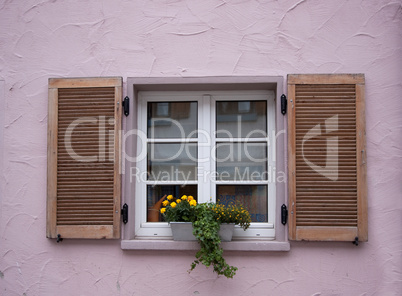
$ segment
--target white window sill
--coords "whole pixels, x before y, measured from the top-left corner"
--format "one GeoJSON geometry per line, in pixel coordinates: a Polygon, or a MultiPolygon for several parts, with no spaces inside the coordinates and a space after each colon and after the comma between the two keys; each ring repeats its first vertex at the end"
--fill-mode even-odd
{"type": "MultiPolygon", "coordinates": [[[[199,248],[198,242],[194,241],[179,241],[167,240],[137,239],[132,240],[121,240],[121,248],[124,250],[198,250],[199,248]]],[[[224,250],[229,251],[290,251],[290,244],[288,241],[282,242],[277,241],[259,240],[248,240],[246,241],[240,241],[222,242],[221,245],[224,250]]]]}

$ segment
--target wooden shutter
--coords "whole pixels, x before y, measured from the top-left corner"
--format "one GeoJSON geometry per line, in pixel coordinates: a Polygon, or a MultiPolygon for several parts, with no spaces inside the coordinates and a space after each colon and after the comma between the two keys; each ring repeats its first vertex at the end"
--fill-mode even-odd
{"type": "Polygon", "coordinates": [[[291,240],[342,241],[354,241],[356,237],[361,241],[367,241],[367,207],[366,174],[365,124],[364,113],[364,74],[331,74],[329,75],[288,75],[288,111],[289,193],[289,236],[291,240]]]}
{"type": "Polygon", "coordinates": [[[120,238],[120,157],[119,134],[121,127],[121,116],[122,78],[117,78],[49,79],[48,140],[48,181],[47,204],[47,237],[55,238],[59,235],[63,238],[120,238]]]}

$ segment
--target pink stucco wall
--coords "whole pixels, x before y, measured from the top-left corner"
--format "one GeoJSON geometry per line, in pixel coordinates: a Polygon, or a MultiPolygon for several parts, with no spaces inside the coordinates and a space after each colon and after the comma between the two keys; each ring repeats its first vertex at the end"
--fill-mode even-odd
{"type": "Polygon", "coordinates": [[[0,7],[0,295],[297,295],[402,295],[402,99],[402,0],[287,0],[231,1],[215,0],[101,1],[97,0],[49,1],[16,1],[2,0],[0,7]],[[369,241],[356,247],[350,243],[292,243],[290,252],[227,253],[228,262],[240,268],[234,280],[220,278],[202,266],[190,274],[186,272],[195,252],[121,251],[120,241],[96,241],[66,240],[59,244],[45,237],[46,210],[47,84],[49,77],[109,76],[149,76],[279,75],[285,77],[289,73],[366,73],[367,158],[369,217],[369,241]]]}

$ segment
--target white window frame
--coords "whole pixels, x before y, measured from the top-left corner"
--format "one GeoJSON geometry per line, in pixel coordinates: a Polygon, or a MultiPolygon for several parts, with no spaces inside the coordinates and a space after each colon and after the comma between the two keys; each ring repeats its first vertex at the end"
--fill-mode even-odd
{"type": "MultiPolygon", "coordinates": [[[[216,185],[267,185],[267,207],[268,219],[267,223],[252,223],[248,230],[244,231],[239,227],[235,227],[234,239],[258,238],[275,239],[274,223],[275,219],[275,183],[268,179],[261,181],[228,181],[210,180],[216,170],[216,160],[212,155],[217,142],[263,142],[267,143],[267,168],[275,173],[275,99],[273,91],[265,91],[261,90],[255,91],[209,91],[157,92],[149,91],[139,92],[138,111],[138,129],[147,134],[147,106],[149,102],[197,102],[198,134],[198,138],[184,139],[155,139],[147,138],[147,142],[143,141],[137,141],[137,150],[140,155],[146,148],[145,144],[162,142],[166,143],[173,142],[197,143],[198,155],[199,160],[208,159],[209,161],[198,162],[198,178],[194,181],[186,181],[186,185],[197,185],[197,198],[199,203],[208,202],[216,202],[216,185]],[[232,138],[224,139],[215,137],[216,127],[216,102],[221,101],[267,101],[267,137],[259,138],[232,138]],[[204,135],[209,138],[204,139],[204,135]]],[[[136,236],[151,238],[168,238],[172,236],[170,226],[165,222],[146,222],[147,218],[146,190],[148,185],[182,185],[184,181],[154,181],[142,180],[136,186],[135,214],[136,236]]],[[[147,158],[143,157],[138,164],[140,175],[144,177],[147,170],[147,158]]]]}
{"type": "Polygon", "coordinates": [[[275,98],[276,134],[275,138],[276,152],[276,177],[280,172],[282,181],[276,184],[275,193],[275,236],[273,240],[265,238],[251,241],[235,241],[222,243],[222,247],[226,250],[249,251],[288,251],[290,247],[287,230],[287,225],[282,225],[280,212],[282,204],[286,204],[287,198],[287,160],[286,148],[287,142],[286,129],[287,117],[281,115],[281,96],[284,92],[284,78],[280,76],[245,76],[215,77],[132,77],[127,79],[127,94],[130,99],[130,116],[123,118],[122,145],[123,160],[122,181],[123,192],[122,203],[128,203],[129,222],[122,226],[122,238],[121,245],[123,249],[140,250],[160,250],[173,249],[177,250],[198,249],[197,243],[187,242],[175,242],[166,237],[167,240],[150,240],[145,237],[138,236],[136,232],[135,209],[136,184],[133,180],[132,173],[136,168],[135,156],[137,152],[137,145],[135,133],[129,133],[132,129],[136,130],[138,120],[137,115],[139,98],[137,94],[141,91],[209,91],[224,90],[228,91],[247,90],[275,90],[275,98]]]}

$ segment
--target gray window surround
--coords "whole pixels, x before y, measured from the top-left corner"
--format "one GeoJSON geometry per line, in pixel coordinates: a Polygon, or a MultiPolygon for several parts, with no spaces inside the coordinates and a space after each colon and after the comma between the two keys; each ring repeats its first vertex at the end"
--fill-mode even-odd
{"type": "MultiPolygon", "coordinates": [[[[283,131],[276,137],[276,172],[284,172],[287,177],[287,151],[286,147],[287,139],[286,129],[287,125],[287,116],[281,115],[281,96],[284,92],[284,78],[280,76],[210,76],[206,77],[127,77],[127,95],[130,99],[130,113],[128,117],[123,116],[123,130],[137,129],[136,109],[139,91],[185,91],[248,90],[274,90],[276,94],[276,132],[283,131]]],[[[130,183],[129,164],[125,163],[121,166],[126,169],[122,181],[122,204],[127,203],[129,207],[129,222],[122,225],[122,233],[121,248],[125,250],[195,250],[199,248],[197,242],[181,242],[170,240],[144,239],[135,239],[134,223],[135,207],[135,182],[130,183]]],[[[265,240],[261,239],[226,242],[222,243],[223,250],[234,251],[289,251],[290,245],[288,238],[288,226],[281,224],[280,208],[282,204],[287,204],[287,182],[276,182],[276,201],[275,240],[265,240]]],[[[136,155],[136,143],[128,140],[123,150],[136,155]]]]}

